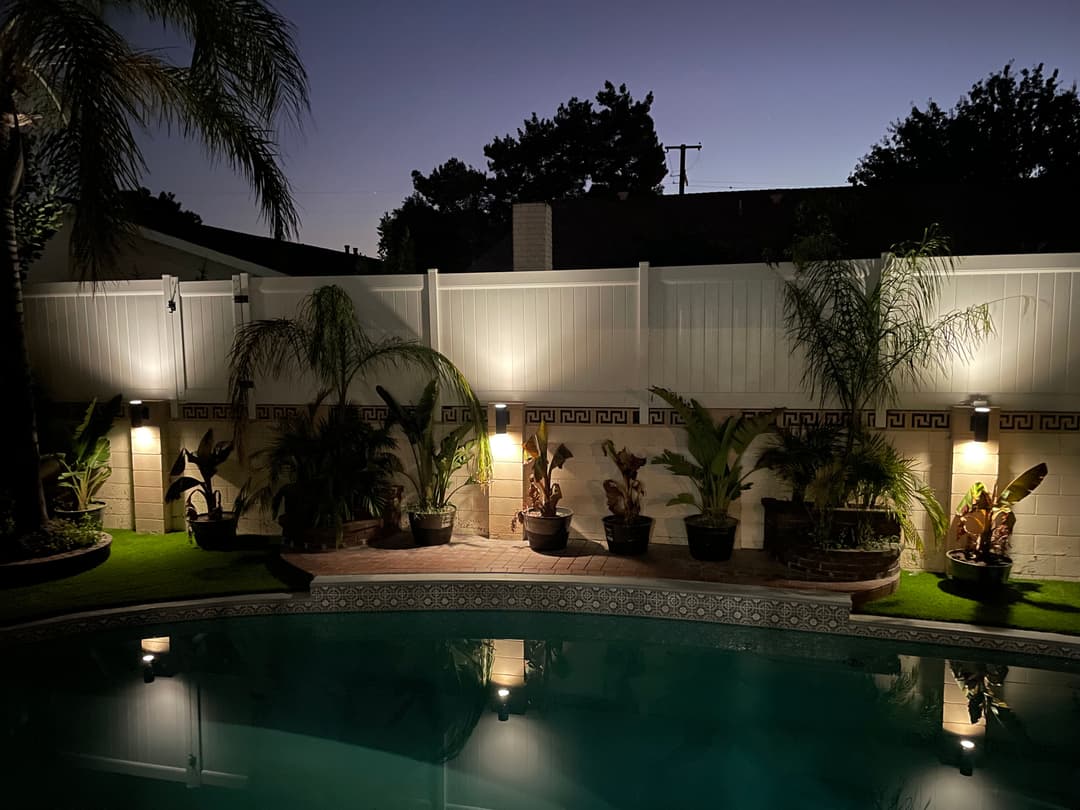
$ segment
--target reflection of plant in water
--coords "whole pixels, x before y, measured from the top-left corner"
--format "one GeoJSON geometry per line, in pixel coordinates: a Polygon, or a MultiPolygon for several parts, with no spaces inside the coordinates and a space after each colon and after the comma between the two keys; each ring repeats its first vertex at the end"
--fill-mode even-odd
{"type": "Polygon", "coordinates": [[[445,685],[452,710],[446,715],[442,748],[437,754],[437,762],[446,762],[455,758],[465,746],[482,714],[487,709],[489,698],[488,690],[494,655],[494,643],[490,640],[453,639],[443,642],[441,652],[444,662],[441,674],[449,681],[445,685]]]}
{"type": "Polygon", "coordinates": [[[1003,686],[1008,673],[1007,666],[965,661],[951,661],[951,668],[954,678],[967,699],[970,722],[975,725],[985,716],[988,721],[991,716],[1004,721],[1009,711],[1007,704],[998,696],[996,690],[1003,686]]]}
{"type": "Polygon", "coordinates": [[[524,640],[524,651],[526,666],[526,685],[530,704],[538,704],[542,702],[548,681],[552,677],[565,678],[569,672],[569,666],[564,654],[563,641],[548,641],[524,640]]]}

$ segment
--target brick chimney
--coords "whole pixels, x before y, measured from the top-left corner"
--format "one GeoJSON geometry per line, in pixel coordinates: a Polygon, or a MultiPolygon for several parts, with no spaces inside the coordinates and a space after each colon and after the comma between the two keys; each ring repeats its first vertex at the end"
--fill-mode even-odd
{"type": "Polygon", "coordinates": [[[538,203],[518,203],[513,206],[512,215],[513,271],[552,270],[552,208],[547,202],[538,203]]]}

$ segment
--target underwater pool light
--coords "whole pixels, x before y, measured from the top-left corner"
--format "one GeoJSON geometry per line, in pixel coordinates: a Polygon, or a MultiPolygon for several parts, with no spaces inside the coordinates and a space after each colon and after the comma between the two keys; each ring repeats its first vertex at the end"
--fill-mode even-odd
{"type": "Polygon", "coordinates": [[[508,688],[503,687],[498,689],[497,692],[498,697],[505,699],[509,696],[510,692],[508,688]]]}
{"type": "Polygon", "coordinates": [[[970,751],[975,748],[975,744],[972,740],[964,739],[960,741],[961,747],[966,751],[970,751]]]}

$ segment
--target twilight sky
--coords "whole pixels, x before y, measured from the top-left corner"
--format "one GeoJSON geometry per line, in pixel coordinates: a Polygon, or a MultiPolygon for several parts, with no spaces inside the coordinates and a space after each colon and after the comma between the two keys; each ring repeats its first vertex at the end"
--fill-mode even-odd
{"type": "MultiPolygon", "coordinates": [[[[1080,80],[1080,3],[1075,0],[913,0],[890,2],[859,0],[748,0],[744,3],[617,0],[278,0],[276,6],[297,25],[299,46],[311,80],[312,118],[302,133],[285,133],[287,169],[301,207],[301,241],[339,249],[347,242],[375,256],[378,218],[411,191],[410,170],[428,171],[452,155],[483,168],[482,146],[495,136],[511,132],[533,111],[548,117],[569,96],[593,97],[605,79],[627,83],[635,98],[654,92],[653,116],[663,143],[703,143],[701,153],[688,153],[689,191],[844,184],[855,162],[885,133],[887,125],[930,97],[948,108],[976,81],[1013,59],[1017,68],[1043,62],[1070,83],[1080,80]]],[[[198,146],[160,136],[144,143],[151,174],[143,182],[154,191],[170,190],[208,224],[266,234],[245,186],[224,167],[208,167],[198,146]]],[[[139,44],[162,45],[159,29],[138,30],[139,44]]],[[[677,157],[670,155],[667,193],[676,192],[677,157]]]]}

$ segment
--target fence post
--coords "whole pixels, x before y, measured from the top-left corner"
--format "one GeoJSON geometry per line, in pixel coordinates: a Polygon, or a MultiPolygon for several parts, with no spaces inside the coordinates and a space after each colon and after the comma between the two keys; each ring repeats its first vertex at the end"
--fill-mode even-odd
{"type": "Polygon", "coordinates": [[[172,365],[174,396],[170,404],[170,415],[175,419],[179,414],[179,402],[186,394],[186,371],[184,365],[183,329],[182,316],[182,302],[180,298],[179,280],[176,276],[162,275],[164,327],[167,353],[172,365]]]}
{"type": "Polygon", "coordinates": [[[650,396],[648,392],[650,371],[649,366],[649,292],[650,288],[649,269],[649,262],[640,262],[638,266],[637,284],[638,300],[636,329],[637,333],[637,353],[638,375],[637,387],[643,398],[640,406],[639,425],[649,425],[649,406],[650,396]]]}
{"type": "Polygon", "coordinates": [[[440,344],[439,292],[438,268],[427,269],[426,286],[428,317],[427,321],[429,347],[437,351],[441,351],[440,344]]]}
{"type": "MultiPolygon", "coordinates": [[[[234,336],[237,331],[251,320],[250,309],[250,293],[249,274],[245,272],[232,275],[233,305],[234,327],[234,336]]],[[[248,399],[248,417],[254,420],[256,409],[256,394],[254,386],[248,399]]]]}

